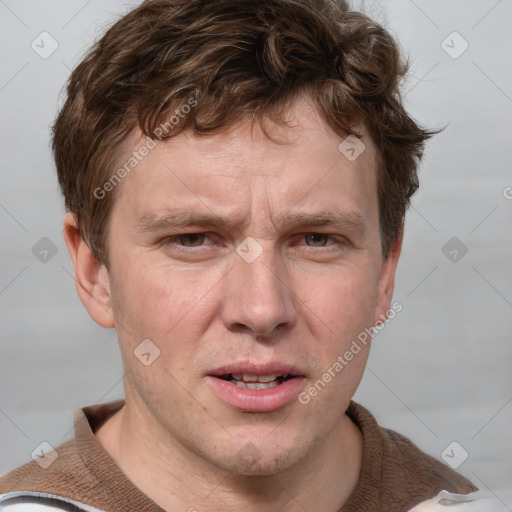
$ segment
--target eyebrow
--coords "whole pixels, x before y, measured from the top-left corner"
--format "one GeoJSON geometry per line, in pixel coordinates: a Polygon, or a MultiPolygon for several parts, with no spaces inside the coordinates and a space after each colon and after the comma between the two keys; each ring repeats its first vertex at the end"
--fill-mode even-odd
{"type": "MultiPolygon", "coordinates": [[[[242,229],[248,226],[248,217],[235,215],[225,216],[218,215],[212,212],[201,212],[182,209],[174,209],[160,212],[148,212],[136,218],[136,229],[140,232],[156,232],[166,230],[180,230],[196,226],[212,228],[222,228],[228,230],[242,229]]],[[[367,225],[361,213],[352,210],[344,211],[332,209],[315,212],[296,212],[288,214],[274,223],[277,229],[286,229],[312,227],[319,227],[323,226],[347,230],[354,233],[365,234],[367,229],[367,225]]]]}

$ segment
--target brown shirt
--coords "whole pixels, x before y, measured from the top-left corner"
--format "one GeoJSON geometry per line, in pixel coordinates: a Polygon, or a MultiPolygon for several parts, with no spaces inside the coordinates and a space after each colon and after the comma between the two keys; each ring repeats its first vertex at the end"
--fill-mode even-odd
{"type": "MultiPolygon", "coordinates": [[[[56,448],[59,457],[45,470],[33,460],[0,478],[0,494],[16,491],[35,491],[64,496],[108,512],[163,512],[163,510],[137,488],[124,474],[95,438],[94,433],[106,420],[123,406],[123,400],[114,403],[91,406],[74,411],[75,437],[56,448]]],[[[442,490],[465,495],[478,489],[470,482],[440,462],[422,452],[403,436],[379,426],[373,416],[361,406],[351,401],[347,413],[363,433],[363,459],[359,483],[340,512],[406,512],[419,503],[435,496],[442,490]]]]}

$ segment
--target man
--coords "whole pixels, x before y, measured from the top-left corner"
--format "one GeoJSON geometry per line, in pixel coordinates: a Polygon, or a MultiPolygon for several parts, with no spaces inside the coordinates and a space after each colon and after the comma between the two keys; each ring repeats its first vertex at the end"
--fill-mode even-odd
{"type": "Polygon", "coordinates": [[[53,145],[60,184],[66,201],[64,235],[74,265],[78,295],[92,318],[101,326],[116,329],[125,368],[125,401],[82,408],[75,413],[75,438],[56,448],[56,459],[45,468],[33,461],[0,479],[1,510],[26,510],[183,511],[405,511],[427,507],[474,500],[476,487],[396,433],[381,428],[367,410],[351,401],[364,371],[373,333],[401,309],[392,299],[395,271],[401,248],[405,209],[418,184],[416,171],[425,142],[432,133],[420,128],[404,111],[397,86],[405,71],[394,41],[382,27],[334,0],[149,0],[122,18],[99,40],[70,77],[67,100],[55,123],[53,145]]]}

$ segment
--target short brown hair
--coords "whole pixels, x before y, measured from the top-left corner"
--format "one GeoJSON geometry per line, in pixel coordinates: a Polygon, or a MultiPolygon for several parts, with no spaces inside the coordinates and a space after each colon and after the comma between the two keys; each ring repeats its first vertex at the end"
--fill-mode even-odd
{"type": "Polygon", "coordinates": [[[286,106],[300,93],[307,93],[314,101],[327,124],[339,135],[353,134],[358,123],[364,124],[377,149],[379,217],[383,257],[387,257],[401,229],[410,198],[418,186],[417,168],[426,140],[433,133],[418,126],[404,110],[398,88],[406,70],[395,41],[386,30],[363,14],[350,11],[344,2],[332,0],[148,0],[116,22],[94,45],[70,76],[66,101],[54,125],[53,148],[59,181],[67,210],[76,214],[80,232],[100,261],[108,266],[108,231],[115,190],[99,200],[95,191],[108,181],[116,167],[121,144],[137,125],[150,139],[168,139],[188,129],[199,135],[208,135],[228,127],[246,117],[283,123],[286,106]],[[163,122],[192,99],[197,103],[177,126],[163,122]]]}

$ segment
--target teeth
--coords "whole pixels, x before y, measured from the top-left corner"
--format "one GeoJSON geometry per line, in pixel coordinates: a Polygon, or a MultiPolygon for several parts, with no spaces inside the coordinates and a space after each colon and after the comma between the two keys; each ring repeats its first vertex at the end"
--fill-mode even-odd
{"type": "Polygon", "coordinates": [[[254,390],[257,390],[268,389],[276,386],[280,384],[278,382],[274,380],[271,382],[266,383],[260,382],[246,382],[243,380],[234,380],[233,383],[237,386],[243,388],[254,390]]]}
{"type": "Polygon", "coordinates": [[[254,382],[260,382],[267,383],[275,380],[279,377],[286,377],[290,374],[280,375],[276,374],[268,375],[260,375],[260,376],[248,374],[231,374],[232,378],[237,381],[254,382]]]}
{"type": "Polygon", "coordinates": [[[277,375],[273,374],[275,375],[260,376],[257,378],[258,382],[270,382],[277,379],[278,375],[277,375]]]}

